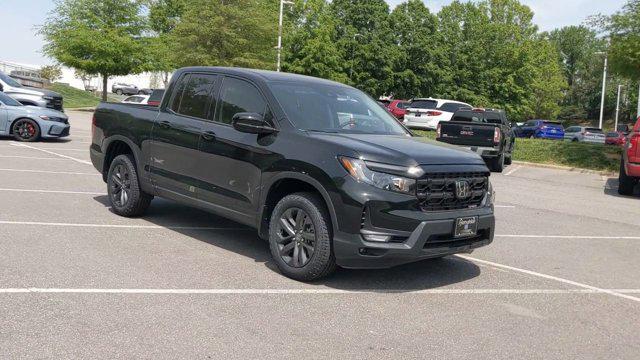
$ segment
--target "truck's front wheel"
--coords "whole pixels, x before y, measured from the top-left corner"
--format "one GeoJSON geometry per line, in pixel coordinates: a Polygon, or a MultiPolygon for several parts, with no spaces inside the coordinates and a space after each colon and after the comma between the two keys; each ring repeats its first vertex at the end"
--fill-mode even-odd
{"type": "Polygon", "coordinates": [[[327,276],[335,270],[336,264],[332,249],[332,240],[330,232],[330,219],[322,201],[317,195],[310,193],[296,193],[285,197],[278,202],[271,216],[269,231],[270,250],[277,266],[283,274],[293,279],[301,281],[312,281],[327,276]]]}
{"type": "Polygon", "coordinates": [[[108,192],[109,201],[115,213],[122,216],[129,217],[139,216],[143,214],[149,206],[153,196],[142,191],[139,184],[137,172],[134,159],[131,155],[119,155],[111,162],[107,178],[108,192]]]}

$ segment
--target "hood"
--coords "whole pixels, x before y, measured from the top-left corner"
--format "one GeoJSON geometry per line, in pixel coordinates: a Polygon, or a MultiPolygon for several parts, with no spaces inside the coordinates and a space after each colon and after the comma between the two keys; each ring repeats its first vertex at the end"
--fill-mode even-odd
{"type": "Polygon", "coordinates": [[[22,94],[31,95],[42,96],[63,97],[59,93],[46,89],[36,88],[23,86],[21,87],[14,87],[8,92],[16,94],[22,94]]]}
{"type": "Polygon", "coordinates": [[[309,133],[313,137],[334,144],[336,149],[340,149],[343,155],[359,156],[366,160],[389,164],[406,166],[429,165],[485,165],[481,157],[475,153],[455,146],[438,142],[422,137],[411,137],[400,135],[340,134],[324,133],[309,133]],[[349,154],[350,150],[357,154],[349,154]]]}
{"type": "Polygon", "coordinates": [[[62,112],[52,109],[43,107],[31,106],[24,106],[20,107],[14,107],[17,109],[22,109],[26,111],[27,113],[37,115],[37,116],[44,115],[51,117],[68,118],[66,114],[62,112]]]}

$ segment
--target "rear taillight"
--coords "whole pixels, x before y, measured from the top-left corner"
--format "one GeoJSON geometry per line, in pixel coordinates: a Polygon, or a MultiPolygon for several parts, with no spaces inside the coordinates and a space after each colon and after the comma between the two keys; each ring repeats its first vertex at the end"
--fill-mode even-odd
{"type": "Polygon", "coordinates": [[[426,114],[428,116],[438,116],[442,115],[442,112],[438,111],[427,111],[426,114]]]}
{"type": "Polygon", "coordinates": [[[497,144],[501,142],[501,136],[502,136],[499,128],[497,127],[495,127],[494,130],[494,135],[493,142],[497,144]]]}
{"type": "Polygon", "coordinates": [[[436,137],[439,138],[441,137],[441,125],[442,124],[438,123],[436,131],[436,137]]]}
{"type": "Polygon", "coordinates": [[[629,158],[633,158],[640,157],[640,133],[632,133],[629,137],[629,145],[627,150],[627,154],[629,158]]]}

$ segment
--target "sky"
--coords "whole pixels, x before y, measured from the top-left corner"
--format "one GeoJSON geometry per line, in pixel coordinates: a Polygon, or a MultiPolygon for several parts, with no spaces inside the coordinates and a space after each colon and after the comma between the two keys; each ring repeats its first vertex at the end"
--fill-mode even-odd
{"type": "MultiPolygon", "coordinates": [[[[41,53],[43,42],[42,38],[36,34],[36,27],[44,23],[48,12],[53,8],[53,0],[0,0],[0,31],[3,35],[3,42],[0,52],[0,60],[32,65],[41,65],[52,64],[51,60],[44,57],[41,53]]],[[[578,25],[583,23],[588,16],[598,14],[610,14],[622,8],[627,0],[521,0],[521,2],[531,7],[535,14],[534,21],[541,30],[550,30],[569,25],[578,25]]],[[[425,4],[435,13],[452,0],[424,0],[425,4]]],[[[402,2],[402,0],[386,0],[392,7],[402,2]]]]}

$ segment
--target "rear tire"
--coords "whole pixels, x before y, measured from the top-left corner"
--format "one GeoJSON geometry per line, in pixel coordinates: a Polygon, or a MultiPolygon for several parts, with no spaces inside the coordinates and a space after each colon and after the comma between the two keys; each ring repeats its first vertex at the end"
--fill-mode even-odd
{"type": "Polygon", "coordinates": [[[278,202],[271,215],[269,230],[269,242],[271,253],[278,268],[286,276],[293,279],[306,282],[316,280],[329,275],[336,270],[336,263],[332,247],[332,240],[330,218],[323,201],[317,195],[310,193],[295,193],[285,197],[278,202]]]}
{"type": "Polygon", "coordinates": [[[624,161],[622,158],[620,169],[619,180],[618,193],[621,195],[633,195],[634,188],[638,182],[638,179],[628,176],[626,173],[624,165],[624,161]]]}
{"type": "Polygon", "coordinates": [[[129,217],[142,216],[149,206],[153,196],[142,191],[140,187],[134,159],[131,155],[118,155],[111,163],[107,177],[108,193],[108,197],[113,211],[120,216],[129,217]]]}
{"type": "Polygon", "coordinates": [[[512,154],[509,154],[511,155],[505,157],[504,164],[507,165],[511,165],[512,163],[512,154]]]}
{"type": "Polygon", "coordinates": [[[117,89],[115,93],[118,95],[123,95],[123,91],[121,89],[117,89]]]}
{"type": "Polygon", "coordinates": [[[489,164],[488,164],[491,171],[495,172],[500,173],[504,170],[505,161],[505,157],[504,153],[499,156],[490,160],[489,159],[489,164]]]}

